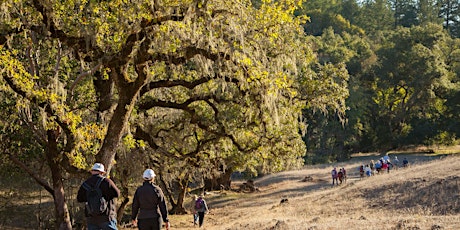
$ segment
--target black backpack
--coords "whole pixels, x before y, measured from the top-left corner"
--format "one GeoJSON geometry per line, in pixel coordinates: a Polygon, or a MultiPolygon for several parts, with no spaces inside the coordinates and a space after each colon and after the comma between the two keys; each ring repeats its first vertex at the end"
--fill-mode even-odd
{"type": "Polygon", "coordinates": [[[97,216],[104,215],[106,212],[108,205],[108,203],[104,197],[103,196],[100,187],[101,182],[105,179],[101,176],[94,187],[92,187],[85,182],[84,182],[82,186],[86,191],[87,202],[86,203],[87,214],[90,216],[97,216]]]}

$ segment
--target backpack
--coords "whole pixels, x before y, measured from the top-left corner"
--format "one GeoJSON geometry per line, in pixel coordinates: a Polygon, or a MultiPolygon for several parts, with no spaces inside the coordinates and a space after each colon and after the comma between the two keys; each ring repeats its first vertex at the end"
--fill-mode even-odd
{"type": "Polygon", "coordinates": [[[202,208],[203,204],[203,200],[201,199],[197,199],[195,202],[195,209],[197,209],[197,210],[202,208]]]}
{"type": "Polygon", "coordinates": [[[90,216],[99,216],[105,214],[108,206],[108,202],[106,200],[103,196],[100,187],[101,182],[105,179],[101,176],[94,187],[92,187],[85,182],[84,182],[82,186],[86,191],[87,201],[86,206],[87,210],[87,214],[90,216]]]}

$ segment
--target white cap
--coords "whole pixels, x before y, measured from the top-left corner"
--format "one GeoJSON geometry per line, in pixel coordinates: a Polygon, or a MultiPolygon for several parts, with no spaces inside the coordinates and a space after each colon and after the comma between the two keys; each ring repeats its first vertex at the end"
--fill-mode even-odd
{"type": "Polygon", "coordinates": [[[151,180],[156,176],[153,170],[152,169],[148,169],[144,171],[143,175],[143,179],[146,180],[151,180]]]}
{"type": "Polygon", "coordinates": [[[97,171],[105,173],[105,169],[103,164],[101,163],[95,163],[91,170],[92,171],[97,171]]]}

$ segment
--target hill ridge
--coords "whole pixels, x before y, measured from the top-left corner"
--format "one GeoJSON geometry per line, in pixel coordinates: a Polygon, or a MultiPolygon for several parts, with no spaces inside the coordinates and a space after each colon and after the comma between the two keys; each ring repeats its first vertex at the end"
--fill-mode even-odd
{"type": "Polygon", "coordinates": [[[427,162],[417,161],[408,168],[404,168],[368,178],[358,179],[356,169],[364,160],[356,160],[339,164],[348,167],[351,177],[344,185],[332,187],[329,172],[333,165],[310,166],[303,169],[273,174],[255,180],[256,185],[260,186],[260,192],[251,194],[218,194],[208,197],[211,209],[211,214],[207,216],[206,229],[240,230],[239,229],[367,229],[371,226],[380,226],[379,229],[460,229],[460,179],[457,175],[460,169],[459,156],[448,156],[441,159],[431,159],[427,162]],[[310,176],[315,180],[307,182],[300,180],[306,176],[310,176]],[[280,203],[283,198],[288,202],[280,203]]]}

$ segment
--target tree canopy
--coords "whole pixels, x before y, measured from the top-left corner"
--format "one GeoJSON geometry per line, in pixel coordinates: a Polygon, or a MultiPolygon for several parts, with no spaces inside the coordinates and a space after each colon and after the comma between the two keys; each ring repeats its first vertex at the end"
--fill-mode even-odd
{"type": "MultiPolygon", "coordinates": [[[[71,228],[63,187],[63,178],[68,174],[80,173],[96,161],[104,163],[109,171],[118,164],[117,152],[123,151],[129,159],[129,151],[141,153],[143,167],[167,165],[169,172],[185,167],[191,171],[195,169],[217,169],[224,165],[230,171],[238,168],[267,171],[276,171],[300,165],[305,149],[300,135],[304,129],[301,117],[301,109],[306,106],[323,110],[331,105],[334,110],[344,111],[344,93],[329,95],[338,88],[346,87],[346,77],[336,73],[344,70],[334,66],[322,67],[318,64],[301,26],[307,18],[292,16],[302,1],[263,1],[255,7],[248,1],[121,1],[83,1],[9,0],[2,3],[3,12],[0,27],[0,63],[3,86],[2,94],[11,99],[2,105],[6,111],[16,111],[17,116],[4,116],[2,139],[10,145],[6,147],[8,158],[24,168],[33,168],[37,162],[45,160],[50,170],[51,185],[31,170],[30,174],[54,196],[58,228],[71,228]],[[28,158],[33,154],[37,161],[23,162],[22,158],[28,158]],[[28,132],[29,136],[14,135],[28,132]]],[[[175,174],[179,180],[190,176],[175,174]]],[[[113,176],[120,178],[122,169],[113,176]]]]}

